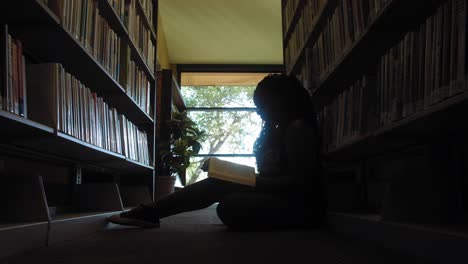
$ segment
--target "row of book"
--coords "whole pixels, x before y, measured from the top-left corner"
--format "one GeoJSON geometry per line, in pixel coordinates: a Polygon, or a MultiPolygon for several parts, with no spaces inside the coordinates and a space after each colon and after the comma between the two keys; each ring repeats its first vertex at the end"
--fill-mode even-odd
{"type": "Polygon", "coordinates": [[[115,109],[109,106],[103,99],[93,92],[75,77],[67,72],[61,64],[55,63],[44,63],[42,64],[31,64],[27,65],[28,106],[29,118],[40,123],[47,125],[59,131],[96,146],[125,156],[145,164],[149,165],[149,156],[146,133],[141,131],[115,109]]]}
{"type": "Polygon", "coordinates": [[[303,58],[299,61],[300,65],[299,69],[296,74],[296,77],[300,80],[304,87],[305,88],[311,93],[313,92],[316,87],[318,87],[318,85],[320,80],[318,74],[313,67],[312,61],[316,58],[312,56],[314,55],[311,48],[307,47],[304,53],[304,58],[303,58]]]}
{"type": "Polygon", "coordinates": [[[122,144],[125,156],[131,159],[142,163],[146,165],[151,165],[151,157],[149,151],[148,142],[148,135],[146,132],[139,130],[137,126],[136,126],[125,118],[125,116],[122,116],[122,144]]]}
{"type": "Polygon", "coordinates": [[[119,70],[121,42],[120,37],[114,32],[105,18],[100,13],[98,0],[48,0],[48,5],[61,21],[62,26],[70,32],[94,57],[108,72],[114,79],[119,80],[119,70]]]}
{"type": "MultiPolygon", "coordinates": [[[[122,70],[127,71],[122,75],[126,77],[122,82],[123,87],[125,87],[126,92],[130,98],[132,98],[145,113],[149,114],[150,112],[151,101],[150,100],[150,94],[151,84],[146,75],[139,67],[138,64],[129,58],[128,59],[125,61],[129,62],[123,65],[122,70]]],[[[126,53],[128,57],[129,57],[129,49],[126,53]]]]}
{"type": "Polygon", "coordinates": [[[135,8],[136,8],[138,4],[141,8],[142,15],[146,16],[150,25],[153,25],[153,5],[152,0],[107,0],[109,4],[114,10],[117,15],[121,21],[128,25],[129,20],[127,20],[131,12],[136,12],[135,8]]]}
{"type": "Polygon", "coordinates": [[[323,147],[325,152],[330,151],[342,145],[359,138],[377,129],[379,125],[379,121],[376,80],[374,76],[365,75],[354,84],[340,94],[328,105],[324,107],[319,114],[321,121],[321,125],[323,137],[323,147]]]}
{"type": "MultiPolygon", "coordinates": [[[[352,1],[338,1],[331,14],[327,15],[325,24],[316,41],[310,44],[314,54],[314,68],[319,72],[319,76],[323,76],[329,69],[353,44],[372,22],[376,16],[386,5],[391,0],[356,0],[352,1]]],[[[315,24],[313,19],[308,22],[302,23],[298,22],[297,36],[289,41],[286,47],[285,54],[285,60],[289,71],[295,62],[296,64],[296,59],[315,24]]],[[[305,14],[307,10],[312,10],[311,13],[318,12],[311,4],[308,8],[306,4],[303,11],[305,14]]],[[[328,3],[324,1],[320,7],[328,3]]]]}
{"type": "Polygon", "coordinates": [[[447,0],[436,11],[434,15],[430,16],[420,25],[404,35],[401,41],[387,51],[380,59],[376,68],[374,77],[366,76],[359,82],[339,94],[331,104],[323,108],[322,112],[324,135],[326,135],[326,148],[330,150],[374,130],[388,126],[464,92],[468,91],[467,78],[467,45],[468,3],[464,0],[447,0]],[[362,122],[367,122],[372,125],[366,125],[362,122]]]}
{"type": "MultiPolygon", "coordinates": [[[[131,98],[135,100],[142,110],[149,114],[149,81],[142,73],[141,69],[142,65],[138,68],[135,63],[131,58],[128,44],[122,41],[119,37],[110,27],[105,18],[99,14],[99,9],[98,0],[75,0],[71,1],[55,0],[49,0],[48,3],[51,9],[58,14],[61,19],[62,23],[93,55],[106,69],[111,75],[116,80],[124,87],[131,98]]],[[[130,4],[123,0],[121,1],[113,1],[109,3],[120,12],[125,12],[122,14],[124,19],[128,19],[129,8],[130,4]]],[[[154,53],[149,56],[155,57],[154,53]]]]}
{"type": "Polygon", "coordinates": [[[27,110],[26,99],[27,92],[26,88],[25,67],[26,64],[21,41],[13,38],[8,32],[8,25],[0,25],[0,110],[11,112],[20,116],[27,117],[27,110]]]}
{"type": "Polygon", "coordinates": [[[306,43],[308,39],[308,37],[316,22],[315,22],[321,11],[324,7],[327,4],[328,0],[308,0],[303,3],[303,9],[297,23],[294,25],[294,28],[288,41],[286,45],[285,53],[285,57],[286,65],[290,66],[286,69],[289,71],[292,65],[301,51],[303,47],[306,43]]]}
{"type": "Polygon", "coordinates": [[[153,25],[154,13],[153,5],[152,1],[154,0],[138,0],[141,6],[146,17],[147,17],[150,24],[151,25],[153,25]]]}
{"type": "Polygon", "coordinates": [[[467,13],[468,9],[467,2],[463,0],[447,0],[439,7],[434,15],[427,18],[425,22],[413,31],[407,33],[401,41],[387,52],[381,59],[377,73],[381,95],[381,121],[383,125],[397,121],[423,109],[437,103],[466,90],[466,75],[467,71],[466,58],[467,41],[466,41],[468,17],[467,13]]]}
{"type": "Polygon", "coordinates": [[[302,0],[287,0],[283,7],[283,32],[287,32],[290,26],[296,12],[296,9],[297,11],[302,0]]]}
{"type": "Polygon", "coordinates": [[[125,25],[129,33],[130,37],[133,41],[145,59],[147,64],[152,71],[154,71],[154,66],[155,46],[152,41],[151,36],[151,29],[147,28],[143,17],[145,14],[138,12],[136,5],[136,0],[129,1],[128,10],[126,13],[125,21],[125,25]]]}
{"type": "MultiPolygon", "coordinates": [[[[313,57],[312,66],[317,72],[317,74],[321,79],[334,65],[353,45],[356,40],[360,37],[371,21],[369,21],[369,17],[368,0],[360,0],[351,2],[345,1],[339,3],[333,14],[327,22],[323,30],[312,47],[312,59],[313,57]]],[[[383,8],[383,4],[379,6],[383,8]]]]}
{"type": "Polygon", "coordinates": [[[126,0],[107,0],[109,4],[114,10],[118,17],[119,17],[120,21],[124,21],[125,19],[126,5],[126,0]]]}

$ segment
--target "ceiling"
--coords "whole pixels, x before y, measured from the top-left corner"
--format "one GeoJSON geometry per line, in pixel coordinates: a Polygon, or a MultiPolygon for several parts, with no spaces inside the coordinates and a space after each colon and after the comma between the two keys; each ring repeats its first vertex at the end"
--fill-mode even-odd
{"type": "Polygon", "coordinates": [[[160,19],[161,27],[165,36],[169,61],[172,64],[283,64],[282,41],[281,0],[159,0],[160,19]]]}

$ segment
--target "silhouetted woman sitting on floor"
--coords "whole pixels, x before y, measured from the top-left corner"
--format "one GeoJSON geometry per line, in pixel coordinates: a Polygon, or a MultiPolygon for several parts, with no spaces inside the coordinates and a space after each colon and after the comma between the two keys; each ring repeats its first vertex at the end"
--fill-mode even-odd
{"type": "Polygon", "coordinates": [[[304,227],[318,227],[324,222],[326,210],[326,204],[322,190],[319,156],[320,143],[316,123],[316,116],[308,93],[296,78],[281,74],[274,74],[266,77],[257,85],[253,98],[259,114],[263,121],[262,130],[254,146],[258,172],[255,187],[248,186],[212,178],[207,178],[175,192],[154,203],[140,206],[129,211],[109,217],[108,221],[119,224],[146,227],[159,227],[161,218],[180,213],[205,208],[218,202],[217,213],[222,222],[232,228],[242,230],[269,230],[277,228],[304,227]]]}

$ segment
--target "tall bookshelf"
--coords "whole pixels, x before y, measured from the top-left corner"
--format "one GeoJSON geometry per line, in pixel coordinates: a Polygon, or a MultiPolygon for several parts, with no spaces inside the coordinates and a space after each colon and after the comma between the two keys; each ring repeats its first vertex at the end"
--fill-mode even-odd
{"type": "Polygon", "coordinates": [[[155,179],[154,171],[156,72],[156,35],[158,2],[153,0],[21,0],[10,1],[1,8],[0,15],[1,37],[0,50],[0,174],[3,180],[1,194],[6,205],[0,216],[0,258],[28,249],[47,245],[104,227],[105,217],[141,203],[153,200],[155,179]],[[17,242],[11,244],[13,237],[17,242]]]}
{"type": "MultiPolygon", "coordinates": [[[[464,121],[468,106],[466,78],[467,74],[466,42],[468,21],[468,2],[452,0],[409,1],[399,0],[282,0],[284,59],[287,73],[298,77],[307,89],[316,107],[323,143],[322,154],[325,166],[331,224],[342,223],[336,228],[346,232],[344,226],[357,228],[348,232],[364,238],[367,224],[375,234],[366,237],[389,244],[399,235],[389,238],[389,232],[418,233],[422,227],[432,230],[439,235],[450,229],[457,236],[466,237],[466,228],[468,208],[467,142],[466,135],[468,127],[464,121]],[[400,229],[395,223],[407,225],[400,229]]],[[[441,260],[441,256],[419,248],[417,253],[441,260]]]]}
{"type": "MultiPolygon", "coordinates": [[[[186,110],[186,106],[181,94],[180,87],[172,71],[168,69],[163,69],[157,72],[158,79],[157,94],[157,115],[159,118],[157,121],[157,142],[168,142],[170,139],[170,133],[167,126],[163,126],[166,121],[171,119],[174,112],[181,112],[186,110]]],[[[176,175],[176,188],[185,186],[185,175],[176,175]]],[[[157,172],[157,176],[166,176],[170,175],[170,171],[162,169],[157,172]]],[[[167,192],[167,190],[162,190],[163,192],[167,192]]],[[[158,195],[167,195],[166,193],[158,195]]]]}

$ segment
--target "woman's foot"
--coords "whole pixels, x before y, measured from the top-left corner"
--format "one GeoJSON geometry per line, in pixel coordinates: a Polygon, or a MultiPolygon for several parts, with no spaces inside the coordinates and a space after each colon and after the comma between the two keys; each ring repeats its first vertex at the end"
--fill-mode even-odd
{"type": "Polygon", "coordinates": [[[128,211],[115,215],[108,217],[107,220],[112,223],[122,225],[134,226],[146,228],[159,228],[160,226],[159,217],[158,217],[155,209],[149,206],[141,204],[141,205],[128,211]]]}

